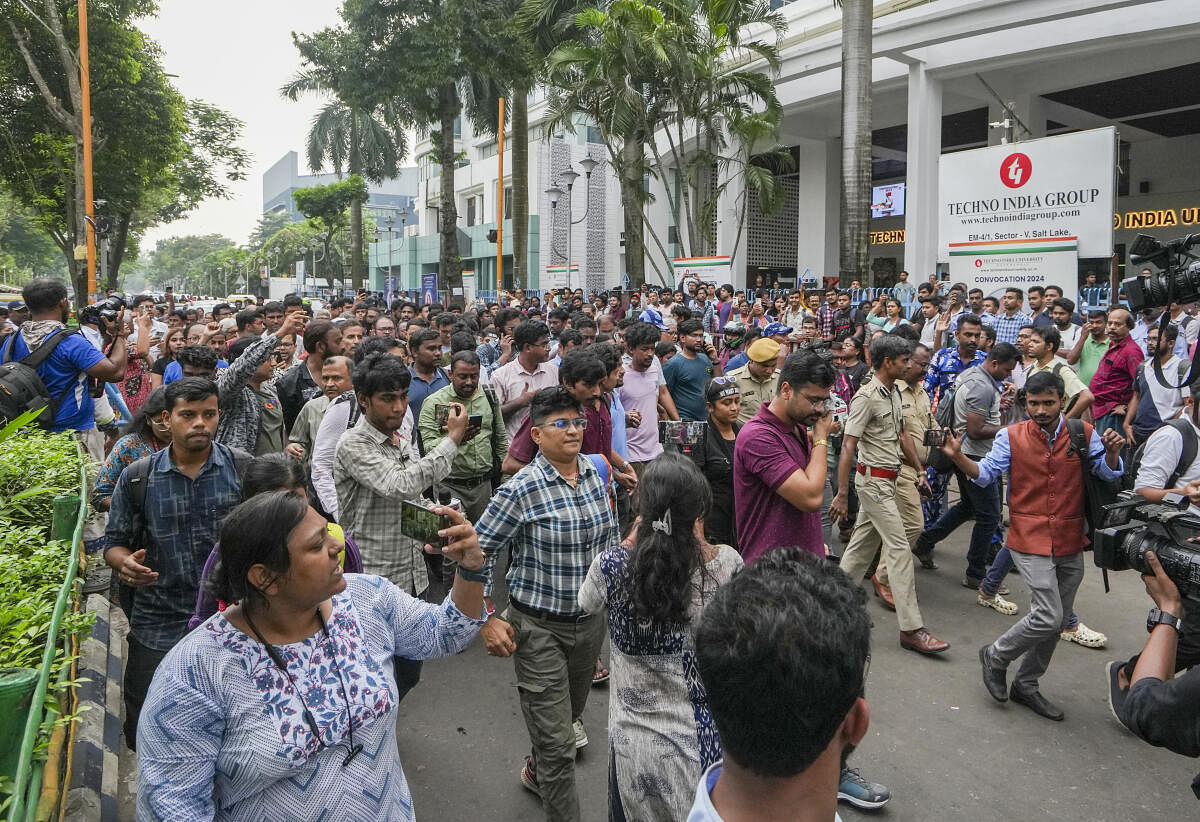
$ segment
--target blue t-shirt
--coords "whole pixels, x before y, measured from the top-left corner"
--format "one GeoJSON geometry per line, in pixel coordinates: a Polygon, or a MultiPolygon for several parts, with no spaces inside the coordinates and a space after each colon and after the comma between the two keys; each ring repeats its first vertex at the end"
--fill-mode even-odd
{"type": "MultiPolygon", "coordinates": [[[[60,401],[51,431],[58,432],[91,429],[95,427],[93,399],[87,391],[85,371],[103,360],[105,356],[80,333],[70,333],[57,347],[47,360],[37,370],[51,397],[60,401]]],[[[22,359],[31,352],[21,333],[11,335],[15,341],[14,360],[22,359]]]]}
{"type": "Polygon", "coordinates": [[[741,367],[749,361],[748,355],[744,352],[739,352],[739,353],[730,358],[724,369],[726,373],[741,367]]]}
{"type": "MultiPolygon", "coordinates": [[[[173,361],[168,363],[164,370],[163,381],[163,386],[182,378],[181,367],[177,361],[173,361]]],[[[223,370],[229,367],[227,362],[219,359],[217,366],[218,372],[223,370]]]]}
{"type": "Polygon", "coordinates": [[[704,389],[713,372],[713,364],[705,354],[698,354],[694,359],[686,357],[681,353],[671,358],[663,368],[663,373],[668,388],[682,420],[707,420],[707,414],[704,396],[704,389]]]}

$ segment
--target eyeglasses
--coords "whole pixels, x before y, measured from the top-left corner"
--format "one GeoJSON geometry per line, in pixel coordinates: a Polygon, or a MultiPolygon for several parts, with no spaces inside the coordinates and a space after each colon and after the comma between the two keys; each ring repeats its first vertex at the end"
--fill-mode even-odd
{"type": "Polygon", "coordinates": [[[570,427],[574,427],[580,430],[586,430],[587,426],[587,420],[582,417],[566,420],[562,419],[551,421],[538,426],[545,428],[552,427],[565,431],[570,427]]]}

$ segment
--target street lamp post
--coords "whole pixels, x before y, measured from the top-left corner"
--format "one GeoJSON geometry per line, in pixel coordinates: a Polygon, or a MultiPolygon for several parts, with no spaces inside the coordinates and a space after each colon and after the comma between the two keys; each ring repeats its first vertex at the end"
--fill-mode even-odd
{"type": "MultiPolygon", "coordinates": [[[[572,235],[573,226],[586,220],[590,211],[590,182],[592,174],[599,163],[590,157],[584,157],[579,163],[585,175],[585,211],[578,220],[572,220],[573,200],[573,187],[580,174],[570,165],[561,173],[553,185],[545,191],[554,214],[560,198],[566,196],[567,242],[565,255],[553,247],[553,235],[551,241],[551,248],[566,259],[567,285],[571,288],[579,287],[583,284],[573,282],[571,269],[572,235]]],[[[587,240],[585,235],[584,255],[586,264],[587,254],[587,240]]],[[[556,221],[552,218],[552,225],[556,221]]]]}

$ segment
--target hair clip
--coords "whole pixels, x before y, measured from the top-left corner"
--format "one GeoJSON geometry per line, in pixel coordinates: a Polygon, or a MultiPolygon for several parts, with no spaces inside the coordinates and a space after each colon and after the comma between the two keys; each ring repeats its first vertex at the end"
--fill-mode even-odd
{"type": "Polygon", "coordinates": [[[666,510],[661,518],[652,522],[652,529],[663,533],[669,537],[672,533],[672,523],[670,509],[666,510]]]}

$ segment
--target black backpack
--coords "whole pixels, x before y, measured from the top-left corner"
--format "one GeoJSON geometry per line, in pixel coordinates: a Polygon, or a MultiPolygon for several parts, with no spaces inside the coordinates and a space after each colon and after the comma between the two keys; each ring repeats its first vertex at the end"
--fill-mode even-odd
{"type": "MultiPolygon", "coordinates": [[[[1165,488],[1174,488],[1177,481],[1182,474],[1195,460],[1200,449],[1200,440],[1192,424],[1186,418],[1176,418],[1166,422],[1163,426],[1169,426],[1179,432],[1182,438],[1182,448],[1179,460],[1174,470],[1167,479],[1165,488]]],[[[1125,486],[1129,489],[1133,489],[1133,484],[1139,470],[1149,438],[1136,449],[1130,463],[1129,469],[1125,472],[1125,486]]]]}
{"type": "Polygon", "coordinates": [[[37,419],[37,425],[45,430],[52,427],[62,399],[70,389],[70,385],[56,397],[52,397],[37,370],[42,366],[54,351],[73,332],[63,329],[53,333],[21,360],[13,360],[17,332],[11,335],[0,358],[0,427],[29,412],[45,409],[37,419]]]}

